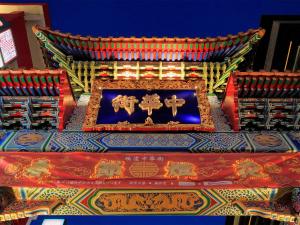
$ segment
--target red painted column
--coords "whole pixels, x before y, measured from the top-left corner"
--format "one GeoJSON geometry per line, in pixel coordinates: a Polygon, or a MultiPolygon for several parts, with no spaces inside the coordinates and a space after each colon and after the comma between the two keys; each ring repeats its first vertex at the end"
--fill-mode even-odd
{"type": "Polygon", "coordinates": [[[12,31],[13,36],[16,47],[17,53],[17,61],[18,67],[23,68],[29,69],[33,67],[32,61],[29,44],[25,25],[24,12],[22,11],[17,11],[19,12],[14,12],[6,14],[0,14],[0,16],[10,23],[10,27],[12,31]]]}

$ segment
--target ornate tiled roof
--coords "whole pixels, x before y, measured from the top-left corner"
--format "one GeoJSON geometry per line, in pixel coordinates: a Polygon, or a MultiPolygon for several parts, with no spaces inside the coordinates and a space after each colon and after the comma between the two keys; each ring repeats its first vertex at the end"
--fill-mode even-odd
{"type": "MultiPolygon", "coordinates": [[[[180,79],[186,79],[185,67],[189,68],[189,63],[195,63],[197,68],[203,71],[197,74],[197,77],[202,77],[209,86],[207,90],[210,93],[222,91],[229,75],[233,71],[237,69],[239,64],[246,60],[245,55],[249,53],[253,47],[262,37],[265,31],[262,29],[251,29],[246,32],[241,32],[236,35],[229,35],[225,37],[205,38],[169,38],[165,37],[159,38],[155,37],[149,38],[143,37],[139,38],[135,37],[83,37],[79,35],[75,36],[67,33],[63,33],[34,25],[33,30],[40,43],[46,66],[54,68],[65,68],[71,79],[75,92],[90,92],[89,81],[92,81],[95,76],[107,76],[107,72],[97,74],[97,70],[101,68],[97,65],[105,62],[107,65],[111,62],[118,63],[124,62],[127,70],[130,69],[129,61],[140,64],[145,63],[169,63],[175,65],[168,65],[172,67],[179,63],[185,63],[178,68],[181,70],[180,79]],[[210,77],[208,80],[207,71],[208,66],[210,69],[210,77]]],[[[142,68],[138,66],[134,74],[130,74],[130,71],[124,71],[126,75],[125,79],[132,78],[150,78],[140,73],[142,68]]],[[[159,70],[156,77],[160,79],[166,78],[169,79],[174,79],[174,74],[164,74],[163,70],[159,70]]],[[[113,72],[108,75],[115,78],[121,78],[120,73],[119,66],[113,66],[113,72]]]]}
{"type": "Polygon", "coordinates": [[[78,35],[74,35],[67,33],[62,33],[58,31],[53,31],[47,28],[43,28],[38,26],[34,26],[33,31],[38,36],[43,35],[58,49],[64,54],[68,56],[73,56],[74,60],[90,61],[113,60],[140,61],[181,61],[214,62],[222,62],[225,58],[233,56],[238,52],[250,41],[254,39],[260,39],[264,34],[264,29],[251,29],[246,32],[241,32],[235,35],[229,35],[224,37],[190,38],[181,38],[175,37],[171,38],[165,37],[139,37],[91,37],[89,36],[85,37],[78,35]]]}
{"type": "Polygon", "coordinates": [[[62,131],[76,104],[71,88],[71,86],[65,70],[60,69],[54,70],[45,69],[41,70],[29,69],[31,70],[16,69],[18,70],[0,70],[0,110],[1,114],[0,121],[0,127],[5,128],[22,127],[28,129],[42,127],[49,128],[44,124],[51,124],[51,127],[55,127],[62,131]]]}

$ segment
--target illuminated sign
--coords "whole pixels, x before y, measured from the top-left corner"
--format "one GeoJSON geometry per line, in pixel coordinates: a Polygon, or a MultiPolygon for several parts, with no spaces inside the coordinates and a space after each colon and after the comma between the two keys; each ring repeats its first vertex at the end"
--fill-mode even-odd
{"type": "Polygon", "coordinates": [[[13,38],[12,34],[11,29],[8,29],[0,33],[0,51],[1,51],[4,63],[5,64],[9,63],[11,61],[16,58],[17,54],[13,38]]]}
{"type": "Polygon", "coordinates": [[[64,225],[65,219],[44,219],[42,225],[64,225]]]}

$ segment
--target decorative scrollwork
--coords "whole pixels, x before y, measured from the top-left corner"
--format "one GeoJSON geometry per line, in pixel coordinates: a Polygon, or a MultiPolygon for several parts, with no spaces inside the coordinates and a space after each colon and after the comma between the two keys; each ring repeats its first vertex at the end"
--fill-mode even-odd
{"type": "Polygon", "coordinates": [[[103,214],[134,214],[139,213],[146,214],[161,213],[159,214],[178,213],[185,213],[192,214],[204,208],[208,207],[208,202],[203,196],[198,193],[191,191],[170,191],[166,192],[162,191],[135,191],[128,193],[116,192],[109,193],[98,193],[91,201],[94,208],[98,210],[103,214]]]}

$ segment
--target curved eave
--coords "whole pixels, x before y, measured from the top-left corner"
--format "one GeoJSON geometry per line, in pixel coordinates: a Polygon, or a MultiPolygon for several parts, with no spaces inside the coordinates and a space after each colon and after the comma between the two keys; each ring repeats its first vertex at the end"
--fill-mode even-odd
{"type": "Polygon", "coordinates": [[[107,60],[142,61],[180,61],[211,62],[209,61],[221,62],[237,53],[248,43],[255,44],[266,32],[262,29],[250,29],[246,32],[241,32],[235,35],[230,34],[224,37],[190,38],[164,37],[160,38],[154,37],[149,38],[147,37],[95,37],[75,35],[58,31],[53,31],[48,28],[43,28],[39,26],[34,26],[33,31],[36,35],[43,34],[44,38],[46,37],[48,42],[67,56],[73,56],[74,59],[85,61],[103,61],[107,60]]]}
{"type": "Polygon", "coordinates": [[[197,42],[199,43],[204,42],[202,43],[213,42],[220,42],[232,40],[239,38],[242,38],[246,36],[257,34],[261,38],[265,35],[265,30],[261,28],[255,29],[250,29],[245,32],[240,32],[234,35],[230,34],[226,36],[211,37],[201,38],[198,37],[194,38],[184,37],[186,38],[172,37],[134,37],[136,36],[128,37],[121,37],[123,36],[117,37],[95,37],[87,36],[75,35],[68,33],[63,33],[58,30],[52,30],[46,27],[43,27],[36,25],[32,28],[34,33],[41,31],[47,33],[65,38],[80,40],[89,41],[115,42],[129,42],[133,43],[137,42],[138,43],[143,42],[148,43],[152,42],[163,43],[193,43],[197,42]]]}

